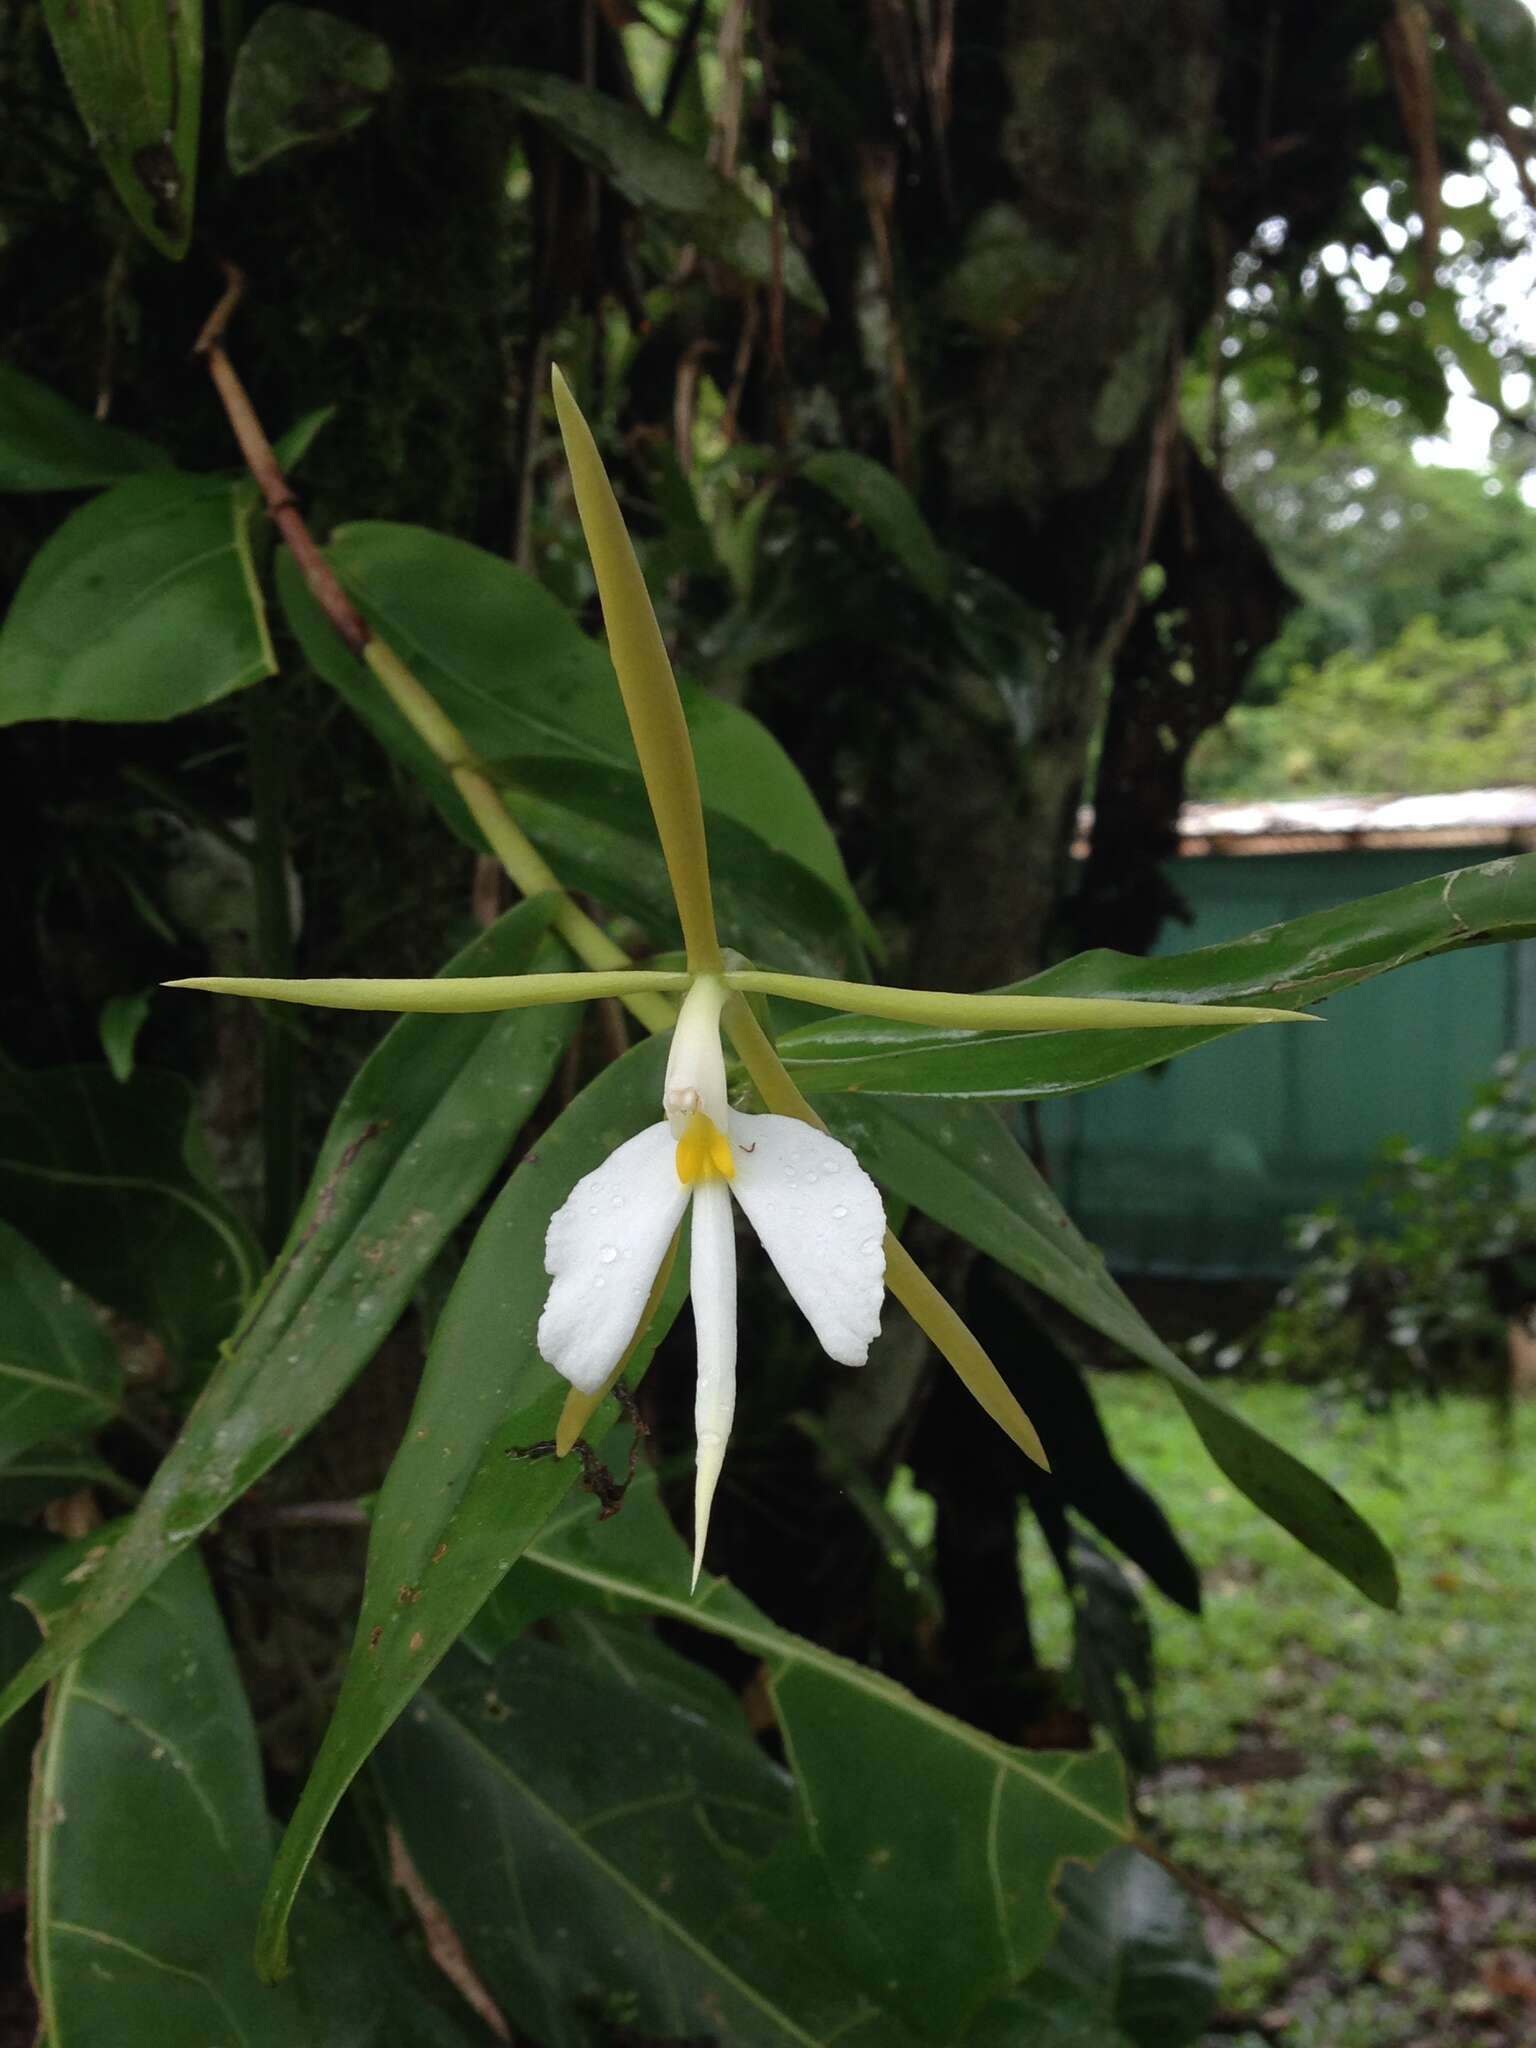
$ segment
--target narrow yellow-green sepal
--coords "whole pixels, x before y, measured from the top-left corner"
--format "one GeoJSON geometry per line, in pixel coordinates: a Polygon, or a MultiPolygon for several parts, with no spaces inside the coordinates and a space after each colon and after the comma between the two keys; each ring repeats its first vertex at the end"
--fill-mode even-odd
{"type": "Polygon", "coordinates": [[[699,973],[717,971],[721,957],[714,919],[704,824],[694,757],[676,682],[639,564],[591,432],[558,367],[552,370],[554,400],[582,526],[592,560],[612,659],[650,800],[677,907],[690,966],[699,973]]]}
{"type": "Polygon", "coordinates": [[[983,1347],[957,1312],[910,1257],[892,1233],[885,1238],[886,1287],[907,1310],[986,1413],[1032,1461],[1045,1470],[1051,1469],[1037,1432],[983,1347]]]}
{"type": "Polygon", "coordinates": [[[1034,1031],[1147,1028],[1195,1028],[1320,1020],[1306,1012],[1232,1005],[1208,1005],[1127,998],[1057,997],[904,989],[754,969],[729,971],[722,978],[738,992],[778,996],[828,1008],[895,1021],[948,1029],[1034,1031]]]}
{"type": "MultiPolygon", "coordinates": [[[[903,1305],[988,1415],[1031,1460],[1048,1470],[1049,1464],[1034,1427],[977,1338],[957,1312],[910,1257],[893,1232],[885,1232],[885,1284],[892,1295],[903,1305]]],[[[726,1029],[765,1106],[773,1113],[793,1117],[824,1131],[826,1126],[802,1096],[749,1005],[743,1000],[726,1007],[726,1029]]]]}
{"type": "Polygon", "coordinates": [[[351,978],[279,979],[221,976],[187,978],[164,983],[165,987],[331,1009],[448,1014],[466,1014],[652,993],[683,994],[691,982],[684,972],[652,970],[617,970],[477,977],[439,977],[427,979],[351,978]]]}

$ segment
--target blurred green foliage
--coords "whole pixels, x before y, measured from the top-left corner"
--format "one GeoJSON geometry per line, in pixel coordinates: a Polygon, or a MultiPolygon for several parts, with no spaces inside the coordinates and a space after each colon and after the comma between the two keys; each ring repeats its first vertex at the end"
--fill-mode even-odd
{"type": "Polygon", "coordinates": [[[1200,799],[1271,799],[1342,792],[1406,794],[1464,790],[1536,782],[1536,698],[1530,653],[1494,630],[1472,637],[1454,638],[1428,613],[1414,619],[1378,653],[1339,651],[1316,666],[1297,664],[1277,696],[1267,704],[1239,705],[1205,742],[1191,770],[1191,794],[1200,799]]]}
{"type": "Polygon", "coordinates": [[[1511,1325],[1526,1324],[1536,1302],[1536,1056],[1510,1054],[1473,1098],[1454,1149],[1436,1156],[1396,1141],[1387,1144],[1351,1208],[1330,1207],[1296,1221],[1292,1242],[1306,1258],[1251,1341],[1251,1359],[1265,1371],[1350,1392],[1378,1408],[1404,1393],[1434,1396],[1450,1389],[1483,1391],[1505,1405],[1512,1382],[1511,1325]]]}

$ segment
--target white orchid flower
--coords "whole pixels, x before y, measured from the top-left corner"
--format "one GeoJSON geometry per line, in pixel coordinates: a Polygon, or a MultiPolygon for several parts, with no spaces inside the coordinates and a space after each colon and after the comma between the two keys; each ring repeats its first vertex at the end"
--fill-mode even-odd
{"type": "Polygon", "coordinates": [[[617,997],[647,1031],[674,1030],[660,1121],[628,1141],[580,1181],[547,1227],[546,1265],[553,1279],[537,1332],[540,1355],[571,1383],[554,1437],[560,1455],[578,1440],[651,1318],[678,1229],[692,1208],[691,1286],[698,1348],[695,1585],[734,1404],[737,1341],[733,1195],[829,1356],[861,1366],[878,1327],[883,1290],[900,1301],[985,1411],[1032,1460],[1046,1464],[1038,1438],[1016,1397],[971,1331],[886,1228],[879,1194],[848,1148],[830,1136],[784,1066],[745,997],[778,997],[950,1032],[1221,1028],[1302,1020],[1295,1012],[1117,997],[1054,997],[1009,990],[980,994],[884,987],[757,968],[724,954],[716,928],[702,804],[686,717],[643,577],[591,433],[557,370],[553,388],[580,516],[589,545],[615,670],[674,895],[687,961],[684,971],[633,967],[616,943],[573,902],[511,815],[490,773],[399,656],[365,629],[361,657],[444,769],[518,888],[557,899],[551,924],[588,971],[427,980],[195,977],[170,986],[331,1008],[459,1013],[617,997]],[[767,1115],[729,1108],[721,1034],[724,1026],[767,1115]]]}
{"type": "Polygon", "coordinates": [[[826,1353],[840,1364],[861,1367],[878,1328],[885,1285],[884,1216],[880,1193],[846,1145],[792,1116],[742,1114],[729,1108],[719,1018],[729,990],[717,977],[701,977],[690,987],[676,1027],[665,1077],[662,1120],[623,1143],[576,1187],[548,1225],[545,1262],[553,1281],[538,1329],[539,1353],[581,1393],[595,1396],[615,1373],[638,1331],[658,1271],[685,1214],[691,1211],[690,1286],[697,1344],[696,1467],[693,1582],[699,1578],[712,1502],[734,1414],[737,1358],[736,1257],[733,1196],[826,1353]]]}

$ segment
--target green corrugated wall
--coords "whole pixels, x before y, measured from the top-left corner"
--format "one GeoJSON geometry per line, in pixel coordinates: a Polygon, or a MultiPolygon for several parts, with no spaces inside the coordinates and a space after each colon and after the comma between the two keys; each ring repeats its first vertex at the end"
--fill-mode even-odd
{"type": "MultiPolygon", "coordinates": [[[[1294,1266],[1283,1232],[1286,1218],[1356,1189],[1379,1140],[1397,1134],[1430,1148],[1451,1142],[1469,1094],[1504,1050],[1536,1039],[1536,943],[1483,948],[1420,963],[1337,996],[1322,1008],[1326,1029],[1254,1031],[1185,1055],[1162,1070],[1125,1078],[1102,1089],[1041,1106],[1041,1124],[1053,1181],[1074,1218],[1120,1271],[1210,1277],[1280,1274],[1294,1266]]],[[[1195,916],[1192,925],[1168,927],[1158,951],[1176,954],[1495,856],[1489,848],[1196,858],[1180,862],[1174,878],[1195,916]]]]}

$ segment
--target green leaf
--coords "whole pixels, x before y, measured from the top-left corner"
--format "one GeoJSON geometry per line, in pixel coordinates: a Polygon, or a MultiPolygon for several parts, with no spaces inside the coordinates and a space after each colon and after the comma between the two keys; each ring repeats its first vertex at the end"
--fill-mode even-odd
{"type": "Polygon", "coordinates": [[[1115,1849],[1092,1870],[1069,1864],[1057,1888],[1066,1916],[1044,1966],[965,2040],[965,2048],[1038,2040],[1067,2047],[1081,2038],[1069,2028],[1077,2022],[1085,2026],[1084,2045],[1103,2040],[1143,2048],[1187,2048],[1202,2037],[1216,2004],[1219,1975],[1204,1939],[1198,1909],[1173,1879],[1149,1859],[1129,1849],[1115,1849]]]}
{"type": "MultiPolygon", "coordinates": [[[[412,1416],[376,1504],[365,1591],[352,1655],[333,1720],[280,1850],[265,1903],[258,1956],[264,1970],[282,1970],[287,1916],[323,1829],[357,1770],[579,1475],[575,1458],[508,1459],[508,1451],[552,1440],[567,1388],[536,1350],[536,1327],[548,1288],[542,1252],[549,1219],[576,1183],[619,1143],[658,1118],[667,1044],[651,1039],[606,1069],[561,1115],[515,1172],[482,1225],[438,1324],[412,1416]]],[[[637,1381],[681,1300],[685,1261],[678,1260],[669,1294],[628,1372],[637,1381]]]]}
{"type": "MultiPolygon", "coordinates": [[[[31,1961],[45,2040],[59,2048],[292,2048],[297,2041],[323,2041],[331,2048],[463,2048],[466,2037],[438,2018],[395,1963],[387,1935],[338,1902],[333,1888],[300,1942],[301,1970],[276,1993],[258,1983],[248,1954],[265,1844],[271,1836],[256,1738],[237,1667],[197,1553],[185,1551],[164,1575],[158,1590],[64,1671],[50,1699],[33,1775],[31,1961]]],[[[96,1542],[71,1547],[39,1568],[19,1594],[49,1627],[74,1597],[80,1576],[100,1569],[110,1547],[96,1542]]]]}
{"type": "MultiPolygon", "coordinates": [[[[363,1066],[333,1119],[289,1240],[121,1540],[24,1672],[0,1696],[1,1720],[134,1604],[177,1554],[265,1472],[327,1411],[379,1347],[419,1280],[488,1183],[543,1092],[575,1020],[569,1010],[540,1010],[401,1019],[363,1066]]],[[[499,974],[564,963],[563,950],[539,944],[553,905],[538,898],[509,913],[444,971],[499,974]]]]}
{"type": "MultiPolygon", "coordinates": [[[[299,2039],[322,2048],[487,2048],[488,2032],[469,2016],[462,2000],[435,1968],[411,1969],[398,1913],[387,1916],[333,1872],[319,1868],[294,1929],[295,1981],[309,2018],[308,2033],[286,2037],[282,2048],[298,2048],[299,2039]]],[[[247,1926],[241,1956],[252,1976],[247,1926]]],[[[260,1997],[272,1999],[271,1989],[261,1988],[260,1997]]]]}
{"type": "Polygon", "coordinates": [[[1070,1530],[1063,1572],[1073,1609],[1073,1671],[1082,1705],[1096,1727],[1106,1731],[1134,1774],[1152,1771],[1158,1762],[1154,1714],[1155,1677],[1152,1629],[1135,1583],[1114,1557],[1076,1530],[1070,1530]]]}
{"type": "Polygon", "coordinates": [[[1027,1373],[1028,1414],[1049,1460],[1049,1473],[1019,1472],[1027,1498],[1052,1520],[1062,1507],[1081,1515],[1164,1595],[1197,1616],[1201,1611],[1201,1578],[1153,1495],[1117,1460],[1107,1436],[1086,1373],[1020,1298],[1020,1289],[989,1260],[981,1260],[971,1272],[966,1291],[966,1315],[976,1338],[1008,1378],[1027,1373]]]}
{"type": "Polygon", "coordinates": [[[121,1369],[113,1345],[97,1316],[64,1277],[11,1226],[0,1222],[0,1465],[6,1465],[46,1439],[100,1427],[115,1415],[123,1391],[121,1369]]]}
{"type": "MultiPolygon", "coordinates": [[[[0,1887],[23,1896],[29,1887],[27,1811],[34,1753],[41,1730],[41,1701],[0,1730],[0,1887]]],[[[26,1660],[36,1642],[36,1626],[31,1616],[11,1596],[16,1582],[35,1570],[55,1544],[53,1538],[0,1530],[0,1682],[7,1681],[26,1660]]]]}
{"type": "Polygon", "coordinates": [[[1460,0],[1460,8],[1475,32],[1476,43],[1489,62],[1496,81],[1509,105],[1523,105],[1536,95],[1536,28],[1529,10],[1520,0],[1460,0]]]}
{"type": "MultiPolygon", "coordinates": [[[[576,888],[637,919],[667,950],[682,945],[675,902],[639,770],[598,767],[589,762],[541,758],[503,772],[515,815],[566,886],[576,888]]],[[[768,846],[755,832],[718,812],[706,811],[714,905],[718,924],[751,958],[780,960],[813,975],[835,960],[863,962],[852,939],[846,902],[807,867],[768,846]]]]}
{"type": "Polygon", "coordinates": [[[416,1867],[445,1910],[498,2004],[546,2048],[604,2048],[622,2023],[625,2038],[723,2040],[738,2048],[803,2048],[810,2042],[897,2048],[912,2038],[760,1903],[748,1864],[790,1831],[792,1807],[786,1776],[753,1741],[738,1705],[716,1680],[708,1707],[700,1712],[700,1670],[645,1637],[587,1621],[571,1630],[569,1648],[528,1639],[509,1650],[490,1673],[464,1656],[397,1725],[378,1754],[382,1790],[416,1867]]]}
{"type": "Polygon", "coordinates": [[[1030,2048],[1136,2048],[1126,2033],[1103,2013],[1102,2001],[1091,1993],[1055,1979],[1035,1978],[987,2009],[962,2038],[961,2048],[1019,2048],[1023,2042],[1030,2048]]]}
{"type": "Polygon", "coordinates": [[[168,458],[158,448],[134,435],[92,418],[47,385],[10,366],[0,364],[0,492],[43,492],[79,490],[111,484],[141,472],[169,467],[168,458]]]}
{"type": "MultiPolygon", "coordinates": [[[[708,817],[731,817],[777,852],[799,862],[844,901],[853,929],[873,948],[880,944],[874,925],[853,890],[835,836],[807,782],[779,741],[758,718],[698,687],[684,677],[679,680],[708,817]]],[[[616,691],[611,668],[605,668],[605,680],[616,691]]]]}
{"type": "MultiPolygon", "coordinates": [[[[1518,940],[1536,934],[1536,854],[1523,854],[1460,870],[1180,955],[1149,959],[1102,950],[1082,954],[1004,992],[1038,995],[1129,997],[1216,1003],[1255,999],[1283,1008],[1306,1008],[1381,973],[1470,945],[1518,940]]],[[[810,1095],[851,1089],[868,1093],[1021,1099],[1076,1092],[1174,1057],[1226,1035],[1224,1029],[974,1034],[850,1018],[805,1024],[783,1034],[778,1050],[801,1088],[810,1095]]]]}
{"type": "Polygon", "coordinates": [[[215,1187],[190,1086],[178,1076],[140,1067],[129,1082],[118,1082],[106,1068],[83,1067],[34,1072],[0,1069],[0,1216],[14,1222],[84,1293],[157,1332],[174,1359],[186,1366],[209,1362],[254,1289],[262,1264],[254,1239],[215,1187]]]}
{"type": "MultiPolygon", "coordinates": [[[[573,762],[634,777],[638,767],[609,657],[534,580],[485,551],[417,527],[370,522],[346,526],[334,535],[330,555],[338,576],[373,625],[416,674],[481,758],[531,783],[573,762]]],[[[683,682],[682,693],[707,807],[798,864],[841,898],[854,929],[867,928],[831,832],[804,780],[771,734],[752,716],[683,682]]],[[[285,551],[277,558],[277,585],[283,608],[311,663],[429,791],[461,836],[478,845],[478,835],[434,759],[386,699],[372,675],[342,648],[285,551]]]]}
{"type": "MultiPolygon", "coordinates": [[[[51,2048],[87,2048],[104,2041],[172,2048],[280,2042],[297,2016],[295,1995],[267,2009],[248,1962],[248,1935],[257,1867],[251,1849],[269,1836],[253,1729],[219,1613],[196,1553],[184,1553],[164,1577],[154,1600],[144,1604],[63,1673],[51,1698],[33,1779],[31,1957],[43,2035],[51,2048]]],[[[30,1578],[20,1595],[47,1626],[76,1597],[80,1579],[100,1567],[108,1546],[71,1546],[30,1578]]]]}
{"type": "Polygon", "coordinates": [[[1202,2037],[1217,2002],[1219,1974],[1204,1936],[1199,1906],[1169,1873],[1142,1855],[1124,1849],[1114,1851],[1092,1870],[1068,1865],[1058,1885],[1065,1916],[1049,1961],[1058,1974],[1099,1992],[1138,2048],[1182,2048],[1202,2037]]]}
{"type": "Polygon", "coordinates": [[[170,475],[136,478],[119,484],[71,515],[31,561],[0,634],[0,725],[45,718],[138,722],[164,720],[205,706],[276,671],[275,663],[248,546],[249,493],[227,480],[170,475]]]}
{"type": "Polygon", "coordinates": [[[98,1033],[114,1079],[121,1083],[127,1083],[133,1076],[137,1037],[150,1012],[151,996],[149,991],[140,991],[134,994],[110,997],[103,1006],[98,1018],[98,1033]]]}
{"type": "Polygon", "coordinates": [[[335,417],[339,409],[337,405],[331,404],[313,409],[302,415],[273,443],[273,452],[282,473],[289,476],[299,466],[316,439],[335,417]]]}
{"type": "Polygon", "coordinates": [[[724,1580],[708,1579],[688,1598],[688,1557],[648,1474],[631,1488],[621,1513],[603,1524],[575,1496],[535,1539],[476,1624],[473,1640],[484,1647],[508,1640],[539,1616],[581,1605],[619,1613],[638,1609],[727,1638],[764,1664],[772,1704],[795,1775],[797,1829],[758,1873],[758,1888],[769,1910],[804,1918],[806,1939],[923,2035],[948,2042],[970,2014],[1040,1963],[1056,1932],[1051,1883],[1066,1857],[1094,1860],[1128,1837],[1124,1772],[1111,1750],[1061,1755],[1015,1749],[921,1701],[883,1675],[779,1628],[724,1580]]]}
{"type": "Polygon", "coordinates": [[[779,268],[785,293],[815,314],[826,314],[826,301],[802,253],[786,233],[775,251],[773,224],[738,187],[644,112],[552,72],[486,67],[460,74],[461,83],[497,90],[558,139],[578,160],[591,168],[647,220],[660,220],[711,259],[723,262],[754,283],[770,286],[779,268]]]}
{"type": "Polygon", "coordinates": [[[186,253],[192,229],[203,69],[202,0],[44,0],[44,13],[63,70],[78,109],[105,168],[127,210],[143,234],[162,253],[177,260],[186,253]]]}
{"type": "Polygon", "coordinates": [[[1109,1275],[1100,1253],[1077,1232],[1049,1187],[994,1113],[981,1104],[886,1101],[861,1097],[824,1104],[828,1122],[881,1185],[949,1228],[1149,1366],[1169,1382],[1217,1466],[1246,1497],[1376,1603],[1393,1608],[1399,1596],[1395,1567],[1380,1538],[1335,1488],[1237,1414],[1160,1340],[1109,1275]]]}
{"type": "Polygon", "coordinates": [[[801,475],[832,497],[860,522],[903,569],[913,584],[935,605],[944,605],[950,590],[950,565],[910,492],[886,466],[849,450],[815,453],[801,464],[801,475]]]}
{"type": "Polygon", "coordinates": [[[374,35],[328,12],[277,2],[260,15],[235,56],[226,111],[225,134],[229,163],[237,175],[246,174],[302,143],[330,143],[369,120],[392,83],[393,65],[388,46],[374,35]]]}
{"type": "Polygon", "coordinates": [[[21,1523],[29,1520],[49,1503],[91,1486],[113,1503],[131,1505],[138,1499],[138,1489],[80,1443],[42,1443],[0,1467],[0,1523],[21,1523]]]}

